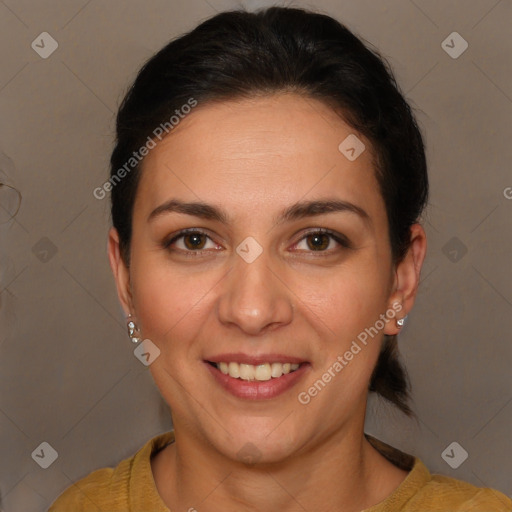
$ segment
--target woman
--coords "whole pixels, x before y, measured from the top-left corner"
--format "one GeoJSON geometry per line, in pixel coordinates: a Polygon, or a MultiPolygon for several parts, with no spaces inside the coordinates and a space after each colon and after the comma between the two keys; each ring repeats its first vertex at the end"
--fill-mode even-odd
{"type": "Polygon", "coordinates": [[[94,192],[97,196],[111,190],[113,227],[109,236],[109,257],[131,338],[172,412],[174,430],[151,440],[132,457],[111,468],[97,470],[68,489],[51,507],[51,512],[102,510],[112,511],[244,510],[270,511],[507,511],[512,503],[503,493],[430,473],[421,461],[363,433],[368,392],[377,392],[409,415],[407,376],[398,359],[396,337],[415,301],[427,240],[419,219],[429,194],[423,141],[412,114],[382,59],[333,18],[297,9],[273,8],[256,13],[226,12],[207,20],[190,33],[168,44],[143,67],[119,109],[110,180],[94,192]]]}

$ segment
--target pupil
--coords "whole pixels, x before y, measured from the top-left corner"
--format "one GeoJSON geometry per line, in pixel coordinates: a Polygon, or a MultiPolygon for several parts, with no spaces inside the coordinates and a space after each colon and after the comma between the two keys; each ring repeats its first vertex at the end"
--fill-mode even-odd
{"type": "Polygon", "coordinates": [[[194,249],[201,248],[204,244],[204,242],[201,237],[204,235],[198,234],[190,234],[185,237],[185,242],[186,246],[190,249],[190,248],[194,249]]]}
{"type": "Polygon", "coordinates": [[[329,240],[326,234],[315,234],[315,235],[311,235],[308,237],[308,241],[313,242],[309,245],[314,249],[324,249],[328,246],[329,240]]]}

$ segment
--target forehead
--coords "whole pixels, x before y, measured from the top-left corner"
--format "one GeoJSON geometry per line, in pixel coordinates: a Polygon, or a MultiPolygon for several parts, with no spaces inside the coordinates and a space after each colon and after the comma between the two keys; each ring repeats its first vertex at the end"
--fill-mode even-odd
{"type": "Polygon", "coordinates": [[[374,172],[372,148],[367,140],[355,131],[329,107],[320,101],[295,94],[280,94],[270,96],[197,105],[144,159],[137,198],[145,210],[166,201],[171,196],[187,200],[205,200],[218,204],[228,203],[234,206],[263,208],[262,212],[273,206],[279,208],[297,200],[336,195],[371,210],[383,207],[374,172]],[[349,159],[351,146],[357,151],[364,149],[356,159],[349,159]]]}

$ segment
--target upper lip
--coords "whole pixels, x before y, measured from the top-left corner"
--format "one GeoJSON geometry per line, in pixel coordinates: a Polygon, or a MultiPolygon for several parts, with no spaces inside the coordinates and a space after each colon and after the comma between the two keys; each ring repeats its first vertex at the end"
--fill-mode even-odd
{"type": "Polygon", "coordinates": [[[226,353],[208,357],[204,360],[215,363],[226,362],[236,362],[240,364],[260,365],[266,363],[287,363],[298,364],[306,362],[304,359],[292,356],[281,354],[272,353],[270,354],[263,354],[253,355],[241,353],[226,353]]]}

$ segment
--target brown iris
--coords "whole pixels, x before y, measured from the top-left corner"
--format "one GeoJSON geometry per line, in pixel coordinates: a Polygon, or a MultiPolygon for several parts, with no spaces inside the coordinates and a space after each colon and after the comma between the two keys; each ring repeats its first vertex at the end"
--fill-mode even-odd
{"type": "Polygon", "coordinates": [[[202,249],[206,242],[206,235],[199,233],[193,233],[191,234],[185,234],[183,238],[185,245],[189,249],[202,249]]]}
{"type": "Polygon", "coordinates": [[[307,239],[308,247],[314,250],[322,250],[327,248],[329,244],[330,238],[328,235],[320,233],[316,233],[307,236],[306,239],[307,239]]]}

